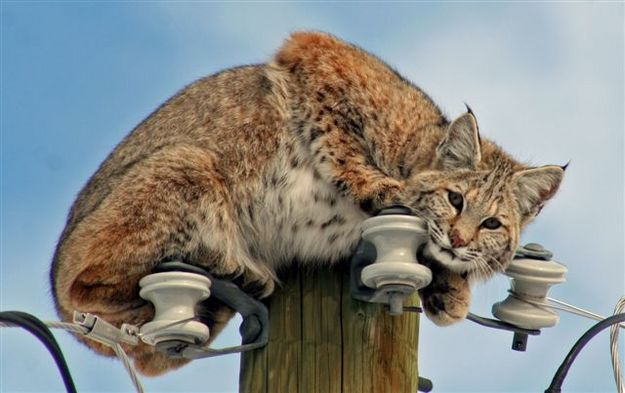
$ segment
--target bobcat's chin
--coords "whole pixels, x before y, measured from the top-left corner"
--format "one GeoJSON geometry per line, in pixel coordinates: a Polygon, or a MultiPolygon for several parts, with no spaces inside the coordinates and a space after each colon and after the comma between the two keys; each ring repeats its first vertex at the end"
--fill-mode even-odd
{"type": "Polygon", "coordinates": [[[466,250],[460,249],[454,249],[442,246],[432,239],[429,239],[423,250],[423,255],[424,257],[437,262],[454,272],[461,274],[472,272],[475,268],[474,263],[464,258],[461,254],[466,250]]]}

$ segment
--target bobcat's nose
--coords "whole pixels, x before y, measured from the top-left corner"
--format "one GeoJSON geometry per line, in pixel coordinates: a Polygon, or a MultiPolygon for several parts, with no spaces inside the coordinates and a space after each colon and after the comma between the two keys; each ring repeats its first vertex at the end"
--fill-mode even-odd
{"type": "Polygon", "coordinates": [[[449,236],[452,246],[455,248],[466,246],[468,244],[460,235],[457,230],[453,229],[449,234],[449,236]]]}

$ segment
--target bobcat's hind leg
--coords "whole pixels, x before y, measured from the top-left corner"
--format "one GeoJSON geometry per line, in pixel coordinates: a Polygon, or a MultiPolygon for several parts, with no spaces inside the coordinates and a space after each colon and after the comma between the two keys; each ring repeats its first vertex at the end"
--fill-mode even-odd
{"type": "MultiPolygon", "coordinates": [[[[219,274],[239,274],[247,272],[253,261],[233,259],[245,257],[240,240],[228,191],[214,166],[215,159],[209,152],[190,146],[178,146],[163,149],[151,157],[135,165],[118,185],[100,204],[96,209],[79,222],[64,236],[55,256],[56,267],[54,271],[55,295],[61,317],[65,320],[71,319],[73,310],[93,313],[118,326],[125,322],[140,325],[151,320],[153,316],[153,306],[139,297],[138,280],[151,273],[156,264],[163,260],[191,254],[200,247],[203,232],[216,236],[215,245],[226,244],[218,252],[223,258],[213,260],[213,265],[204,267],[219,274]],[[219,243],[220,238],[229,239],[227,243],[219,243]],[[212,211],[209,217],[202,211],[212,211]]],[[[145,374],[156,375],[181,365],[187,361],[167,359],[151,347],[142,344],[129,349],[129,354],[135,359],[139,370],[145,374]]],[[[87,345],[100,352],[111,356],[111,351],[90,340],[87,345]]],[[[256,267],[261,276],[264,272],[262,267],[256,267]]]]}

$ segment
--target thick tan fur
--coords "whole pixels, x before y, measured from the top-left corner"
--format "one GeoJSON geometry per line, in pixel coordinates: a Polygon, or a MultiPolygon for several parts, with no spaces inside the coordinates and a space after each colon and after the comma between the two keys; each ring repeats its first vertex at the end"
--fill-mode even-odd
{"type": "MultiPolygon", "coordinates": [[[[439,325],[458,321],[466,316],[470,300],[469,279],[486,278],[505,267],[518,243],[520,229],[530,221],[557,189],[564,171],[559,167],[528,168],[514,161],[496,146],[478,136],[475,116],[469,112],[450,123],[424,93],[375,57],[329,35],[318,33],[293,33],[270,63],[231,69],[193,83],[160,107],[122,141],[88,182],[73,205],[55,254],[51,275],[59,315],[67,321],[74,310],[95,313],[114,323],[144,324],[153,317],[153,307],[138,296],[138,280],[151,272],[160,261],[176,259],[204,267],[217,276],[239,277],[245,289],[259,297],[269,296],[274,289],[277,267],[295,261],[301,264],[333,263],[349,256],[358,242],[361,222],[383,206],[401,202],[429,221],[432,243],[421,252],[422,261],[435,270],[435,281],[420,293],[428,316],[439,325]],[[452,190],[462,195],[464,207],[459,210],[449,203],[452,190]],[[491,230],[482,224],[487,217],[497,218],[502,226],[491,230]]],[[[186,363],[179,360],[169,360],[146,345],[128,349],[142,373],[156,375],[186,363]]],[[[215,337],[231,317],[233,311],[209,299],[203,314],[215,337]]],[[[89,341],[93,349],[110,356],[110,351],[89,341]]]]}

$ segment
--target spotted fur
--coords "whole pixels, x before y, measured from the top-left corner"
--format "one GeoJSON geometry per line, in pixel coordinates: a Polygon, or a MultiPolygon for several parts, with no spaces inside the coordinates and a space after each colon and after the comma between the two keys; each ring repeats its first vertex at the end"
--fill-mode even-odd
{"type": "MultiPolygon", "coordinates": [[[[468,279],[488,277],[506,266],[519,240],[519,231],[556,192],[564,171],[560,167],[528,168],[512,160],[495,145],[478,137],[476,117],[470,112],[449,123],[429,97],[374,56],[324,33],[294,33],[269,63],[232,69],[200,80],[183,89],[133,130],[114,150],[88,182],[73,205],[56,251],[51,272],[53,291],[60,316],[67,321],[74,309],[98,314],[114,323],[144,324],[153,317],[153,307],[138,296],[138,279],[150,273],[160,261],[178,259],[206,268],[216,275],[236,279],[247,291],[261,298],[271,294],[277,281],[276,268],[296,261],[303,265],[329,264],[350,256],[359,240],[362,221],[384,206],[401,202],[429,221],[430,241],[418,257],[435,271],[434,282],[420,293],[428,316],[436,323],[445,324],[462,319],[467,313],[470,295],[468,279]],[[449,191],[459,192],[467,203],[460,211],[449,203],[449,191]],[[485,230],[481,225],[487,217],[495,217],[502,222],[501,228],[485,230]]],[[[180,366],[186,361],[167,359],[146,345],[128,348],[140,371],[152,376],[180,366]]],[[[222,330],[233,311],[210,299],[201,310],[202,319],[211,327],[212,339],[222,330]]],[[[90,342],[92,349],[111,355],[106,348],[90,342]]]]}

